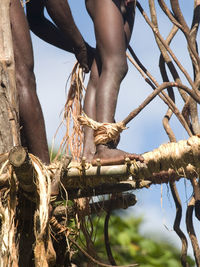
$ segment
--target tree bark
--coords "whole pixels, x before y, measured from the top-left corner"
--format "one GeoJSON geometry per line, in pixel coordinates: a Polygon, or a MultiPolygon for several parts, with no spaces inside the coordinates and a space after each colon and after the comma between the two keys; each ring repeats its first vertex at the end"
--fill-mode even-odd
{"type": "MultiPolygon", "coordinates": [[[[15,68],[10,21],[10,0],[1,0],[0,7],[0,127],[0,153],[7,153],[14,145],[20,145],[20,139],[18,121],[18,105],[15,78],[15,68]]],[[[15,225],[16,207],[17,203],[16,199],[17,195],[17,188],[15,179],[10,171],[9,184],[9,189],[6,194],[0,191],[0,207],[1,205],[0,214],[1,222],[0,233],[1,231],[0,240],[1,245],[0,248],[0,266],[5,267],[9,266],[16,267],[18,266],[18,255],[15,237],[15,225]]],[[[0,166],[5,162],[0,162],[0,166]]]]}
{"type": "Polygon", "coordinates": [[[16,88],[15,75],[15,67],[13,49],[11,30],[9,10],[10,4],[10,0],[1,0],[0,9],[0,126],[0,154],[8,151],[15,145],[19,145],[20,143],[19,131],[18,120],[18,100],[16,88]]]}

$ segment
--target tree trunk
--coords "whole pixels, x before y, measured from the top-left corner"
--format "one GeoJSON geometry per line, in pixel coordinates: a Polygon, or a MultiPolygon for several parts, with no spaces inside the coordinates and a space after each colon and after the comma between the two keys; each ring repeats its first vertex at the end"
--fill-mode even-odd
{"type": "Polygon", "coordinates": [[[10,4],[10,0],[1,0],[0,11],[0,126],[0,154],[8,151],[15,145],[19,145],[20,143],[18,121],[18,100],[16,88],[15,77],[15,67],[13,50],[11,30],[9,11],[10,4]]]}
{"type": "MultiPolygon", "coordinates": [[[[13,146],[20,144],[18,121],[18,105],[16,88],[15,77],[15,68],[12,41],[9,10],[10,6],[10,0],[1,0],[0,9],[0,126],[0,153],[8,152],[13,146]]],[[[12,174],[9,180],[9,190],[6,195],[4,191],[0,191],[0,201],[1,209],[0,213],[1,217],[0,254],[0,267],[14,266],[18,266],[18,255],[15,240],[15,225],[16,207],[17,203],[16,198],[16,183],[12,174]]]]}

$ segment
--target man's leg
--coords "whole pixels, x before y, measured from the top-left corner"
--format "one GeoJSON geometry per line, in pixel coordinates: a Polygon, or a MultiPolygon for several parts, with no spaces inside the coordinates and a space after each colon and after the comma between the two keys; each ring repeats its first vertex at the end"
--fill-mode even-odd
{"type": "Polygon", "coordinates": [[[36,88],[35,77],[33,71],[33,56],[32,45],[27,21],[22,7],[19,0],[11,0],[11,7],[10,11],[14,52],[16,69],[16,78],[17,88],[19,96],[19,102],[20,122],[22,129],[23,136],[25,137],[26,146],[28,147],[28,151],[39,157],[44,163],[49,164],[49,156],[44,121],[43,116],[41,108],[36,92],[36,88]]]}
{"type": "MultiPolygon", "coordinates": [[[[95,58],[92,65],[91,70],[89,81],[87,87],[84,103],[84,111],[86,115],[94,120],[96,120],[96,90],[98,83],[99,79],[100,71],[97,66],[97,58],[95,58]]],[[[83,153],[83,157],[86,157],[87,161],[91,161],[92,160],[94,156],[96,151],[96,147],[94,143],[94,132],[90,127],[86,126],[84,126],[84,134],[83,153]]]]}
{"type": "MultiPolygon", "coordinates": [[[[33,71],[33,57],[32,46],[28,26],[24,12],[19,0],[12,0],[11,3],[10,12],[12,31],[13,44],[15,61],[17,90],[19,95],[19,108],[21,132],[25,141],[23,145],[25,144],[30,152],[39,157],[44,163],[49,164],[49,157],[43,117],[39,101],[37,97],[35,79],[33,71]]],[[[20,232],[19,249],[20,251],[19,266],[30,267],[34,266],[33,255],[33,245],[35,241],[33,226],[34,205],[21,194],[20,193],[19,200],[21,207],[20,212],[20,218],[18,228],[20,232]]]]}
{"type": "MultiPolygon", "coordinates": [[[[126,53],[127,41],[131,37],[126,37],[124,29],[124,20],[120,9],[121,1],[95,0],[86,0],[87,9],[94,23],[97,45],[97,50],[101,59],[101,71],[96,91],[96,120],[100,122],[106,122],[110,123],[114,122],[114,118],[117,100],[120,84],[125,75],[126,75],[127,69],[126,53]]],[[[129,157],[132,159],[142,160],[142,157],[134,154],[129,154],[123,151],[116,149],[111,149],[106,145],[97,145],[97,151],[95,157],[101,159],[102,164],[113,164],[123,162],[125,157],[129,157]]],[[[130,28],[130,34],[132,29],[130,28]]]]}

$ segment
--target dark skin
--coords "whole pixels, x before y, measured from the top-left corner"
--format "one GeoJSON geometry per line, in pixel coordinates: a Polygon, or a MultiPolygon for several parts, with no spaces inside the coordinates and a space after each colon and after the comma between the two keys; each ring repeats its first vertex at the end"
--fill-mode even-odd
{"type": "MultiPolygon", "coordinates": [[[[46,164],[50,163],[44,120],[40,104],[37,96],[35,78],[33,70],[34,65],[32,45],[30,36],[29,27],[39,37],[45,41],[63,50],[74,53],[82,68],[87,72],[89,71],[93,57],[93,50],[83,39],[79,31],[74,22],[67,0],[31,0],[27,5],[27,16],[29,24],[27,22],[24,11],[20,3],[20,0],[12,0],[10,9],[13,43],[16,71],[16,81],[19,98],[19,106],[21,133],[22,145],[27,147],[29,152],[39,157],[42,162],[46,164]],[[44,10],[45,6],[55,25],[44,17],[44,10]]],[[[55,183],[52,183],[52,194],[58,194],[58,185],[56,181],[55,183]]]]}
{"type": "Polygon", "coordinates": [[[88,72],[91,66],[92,61],[93,57],[93,50],[84,40],[81,34],[76,26],[72,16],[70,8],[67,0],[35,0],[27,3],[27,17],[29,24],[30,28],[38,37],[51,44],[66,51],[74,53],[78,61],[85,72],[88,72]],[[44,9],[45,7],[54,24],[44,17],[44,9]]]}
{"type": "Polygon", "coordinates": [[[27,16],[29,21],[28,25],[24,12],[19,0],[12,0],[10,9],[13,43],[16,71],[16,81],[19,98],[20,124],[21,128],[22,144],[27,147],[29,152],[39,157],[44,163],[48,164],[50,163],[44,120],[40,104],[37,96],[35,78],[33,70],[34,65],[32,45],[29,31],[29,25],[31,26],[32,31],[45,41],[66,51],[75,53],[76,56],[79,62],[86,72],[89,71],[88,55],[92,55],[92,50],[84,41],[73,20],[67,0],[44,0],[38,0],[30,1],[27,5],[27,16]],[[45,5],[52,18],[58,26],[56,26],[49,21],[44,16],[44,9],[45,5]]]}
{"type": "Polygon", "coordinates": [[[21,126],[22,141],[23,145],[27,147],[28,151],[39,157],[44,163],[49,164],[49,155],[46,135],[44,121],[42,112],[41,108],[36,92],[36,88],[35,77],[33,71],[33,53],[28,24],[22,7],[19,0],[12,0],[11,2],[10,13],[12,32],[14,55],[15,60],[16,78],[16,82],[19,99],[20,127],[21,126]]]}
{"type": "MultiPolygon", "coordinates": [[[[118,94],[121,82],[126,74],[128,69],[126,55],[126,51],[131,35],[133,27],[135,11],[134,6],[134,2],[130,1],[116,0],[86,0],[86,7],[89,14],[93,21],[94,25],[97,45],[96,46],[96,55],[92,67],[84,104],[84,110],[87,115],[98,122],[104,122],[113,123],[116,107],[118,94]]],[[[95,165],[97,158],[100,158],[102,165],[123,163],[125,158],[128,157],[132,160],[133,159],[143,161],[143,158],[139,155],[127,153],[114,147],[111,148],[108,144],[100,144],[95,147],[93,135],[93,130],[87,127],[83,130],[85,131],[83,156],[85,157],[95,165]]]]}
{"type": "MultiPolygon", "coordinates": [[[[32,45],[30,36],[29,27],[24,11],[19,0],[11,0],[10,15],[12,32],[14,55],[15,62],[16,80],[17,89],[19,97],[19,108],[22,145],[27,147],[29,152],[39,157],[42,162],[46,164],[50,163],[45,127],[43,115],[36,91],[35,76],[33,70],[34,65],[32,45]]],[[[73,21],[67,0],[47,1],[31,0],[27,9],[27,13],[32,30],[42,39],[66,51],[75,53],[76,57],[83,68],[87,71],[89,70],[88,55],[92,50],[84,41],[73,21]],[[49,8],[49,13],[58,25],[68,26],[68,29],[60,28],[60,29],[45,19],[43,12],[45,4],[49,8]],[[57,9],[54,10],[54,2],[56,2],[57,9]],[[65,14],[65,16],[63,12],[69,12],[65,14]]],[[[27,218],[23,218],[24,222],[22,221],[27,227],[23,227],[19,248],[23,253],[23,257],[19,259],[21,266],[32,266],[35,264],[32,260],[32,251],[34,240],[34,233],[31,229],[31,222],[33,222],[32,213],[32,204],[27,210],[27,218]]],[[[52,184],[52,194],[58,194],[58,183],[52,184]]],[[[30,204],[28,200],[24,201],[28,205],[30,204]]]]}

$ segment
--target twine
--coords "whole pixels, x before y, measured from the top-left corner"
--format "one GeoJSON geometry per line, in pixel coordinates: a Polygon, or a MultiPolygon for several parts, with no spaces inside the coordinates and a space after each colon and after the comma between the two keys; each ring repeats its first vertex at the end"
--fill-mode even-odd
{"type": "Polygon", "coordinates": [[[9,178],[9,189],[4,192],[1,192],[0,205],[0,219],[1,223],[0,228],[0,258],[1,258],[0,262],[0,266],[16,266],[18,260],[17,259],[18,249],[15,243],[15,218],[17,201],[16,196],[17,188],[15,179],[13,173],[13,168],[9,165],[8,154],[2,155],[1,153],[0,158],[2,157],[4,159],[1,161],[2,165],[0,168],[0,177],[6,174],[9,178]]]}
{"type": "Polygon", "coordinates": [[[62,140],[56,157],[62,154],[62,152],[73,157],[73,159],[79,160],[82,153],[83,135],[82,129],[81,129],[80,125],[77,120],[78,116],[82,113],[82,104],[84,92],[85,91],[84,82],[85,75],[78,61],[73,68],[71,75],[70,87],[68,93],[67,100],[64,108],[63,119],[60,126],[64,123],[66,127],[66,131],[65,135],[62,140]]]}
{"type": "Polygon", "coordinates": [[[94,141],[95,145],[102,144],[106,144],[110,142],[110,141],[114,141],[114,142],[118,140],[120,134],[123,130],[127,129],[124,124],[123,122],[111,123],[102,123],[95,121],[94,120],[90,118],[84,113],[84,114],[78,117],[78,121],[83,125],[85,125],[93,129],[94,131],[94,141]]]}
{"type": "Polygon", "coordinates": [[[199,163],[200,140],[200,136],[193,136],[186,140],[181,140],[178,142],[174,142],[166,144],[163,144],[158,148],[150,152],[143,154],[145,162],[147,162],[149,174],[152,173],[158,173],[162,170],[166,171],[170,169],[179,170],[183,170],[187,173],[186,177],[191,173],[195,171],[196,173],[200,172],[198,167],[199,163]],[[196,166],[197,168],[193,167],[196,166]]]}
{"type": "Polygon", "coordinates": [[[35,266],[40,266],[47,267],[49,266],[48,262],[53,255],[51,255],[50,239],[50,235],[48,226],[49,214],[49,207],[51,191],[51,182],[49,173],[47,167],[34,155],[29,153],[29,155],[33,165],[35,173],[35,183],[37,187],[38,198],[37,202],[37,206],[34,217],[34,226],[35,240],[36,238],[34,250],[35,260],[35,266]]]}

